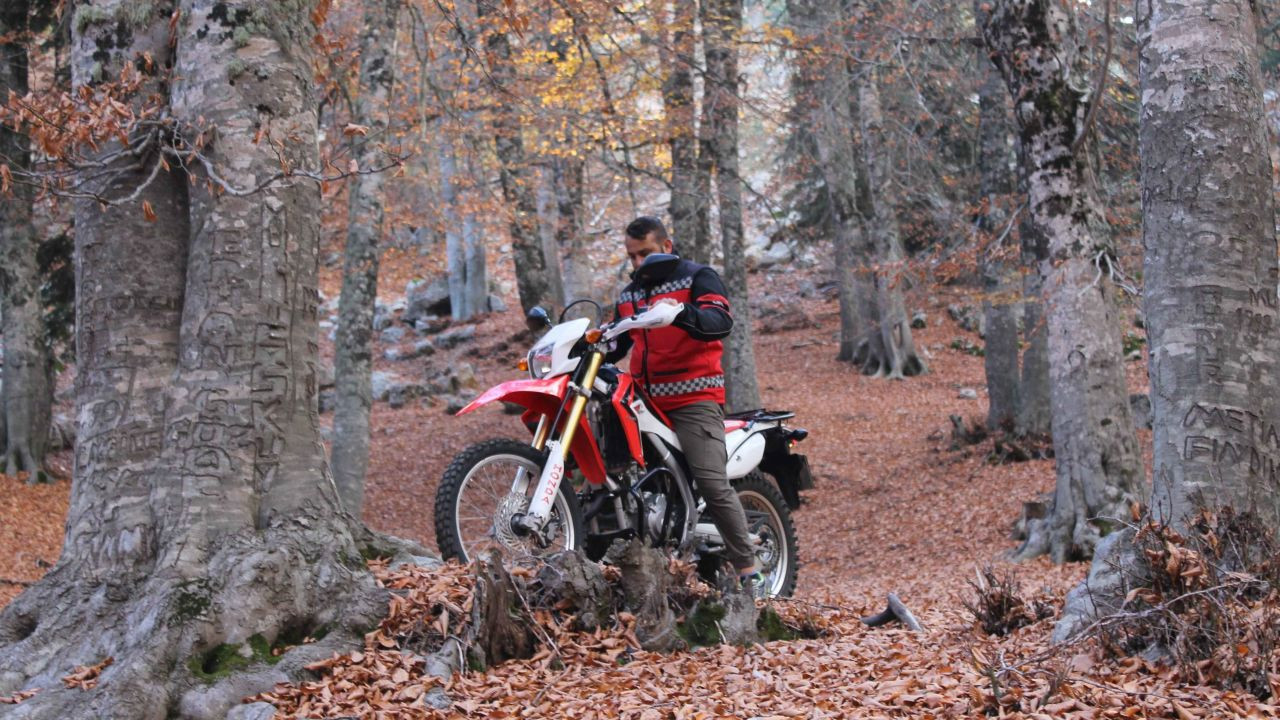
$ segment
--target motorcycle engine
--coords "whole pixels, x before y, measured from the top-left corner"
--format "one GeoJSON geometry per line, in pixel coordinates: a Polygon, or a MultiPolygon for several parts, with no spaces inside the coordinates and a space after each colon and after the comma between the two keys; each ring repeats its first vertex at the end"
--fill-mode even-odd
{"type": "Polygon", "coordinates": [[[645,508],[646,531],[649,537],[661,537],[664,531],[663,525],[669,503],[665,494],[647,492],[642,495],[645,508]]]}

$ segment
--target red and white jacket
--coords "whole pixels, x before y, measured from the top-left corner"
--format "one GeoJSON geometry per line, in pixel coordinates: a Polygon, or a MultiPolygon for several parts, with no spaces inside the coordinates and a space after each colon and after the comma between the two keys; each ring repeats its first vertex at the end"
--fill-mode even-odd
{"type": "Polygon", "coordinates": [[[671,326],[650,330],[634,330],[618,339],[618,347],[607,355],[607,361],[616,362],[631,351],[630,373],[640,381],[659,410],[665,411],[708,400],[723,404],[725,400],[724,375],[721,362],[723,347],[722,339],[729,335],[733,323],[726,291],[718,274],[712,268],[682,259],[668,276],[654,281],[647,287],[634,281],[624,288],[616,307],[617,317],[624,318],[641,312],[666,297],[683,304],[684,308],[671,326]]]}

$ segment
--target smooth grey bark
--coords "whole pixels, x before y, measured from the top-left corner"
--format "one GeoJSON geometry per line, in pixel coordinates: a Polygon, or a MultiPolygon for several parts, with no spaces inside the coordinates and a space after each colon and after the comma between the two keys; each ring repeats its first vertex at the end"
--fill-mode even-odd
{"type": "Polygon", "coordinates": [[[585,163],[581,157],[576,156],[556,158],[552,166],[554,195],[556,205],[555,246],[560,249],[566,297],[566,303],[591,297],[593,268],[589,267],[585,253],[585,239],[583,235],[583,198],[585,170],[585,163]]]}
{"type": "MultiPolygon", "coordinates": [[[[717,104],[719,96],[715,87],[716,81],[709,67],[712,58],[707,55],[708,17],[716,12],[712,6],[721,0],[699,0],[697,7],[700,25],[703,55],[702,89],[697,127],[697,154],[693,172],[692,191],[695,202],[692,213],[693,236],[680,241],[679,251],[694,261],[703,264],[712,264],[714,260],[714,243],[711,231],[712,179],[715,169],[718,140],[716,136],[715,119],[717,104]]],[[[683,12],[693,12],[687,8],[683,12]]]]}
{"type": "MultiPolygon", "coordinates": [[[[492,122],[497,156],[500,166],[500,183],[510,217],[509,224],[518,292],[524,312],[542,304],[549,310],[560,306],[564,292],[553,281],[560,273],[552,271],[550,264],[558,259],[545,254],[538,218],[536,195],[536,179],[524,146],[521,123],[506,96],[514,85],[513,53],[507,33],[500,27],[490,27],[484,44],[488,57],[488,76],[495,97],[492,122]]],[[[475,0],[476,14],[481,21],[502,22],[492,0],[475,0]]]]}
{"type": "Polygon", "coordinates": [[[479,231],[475,215],[472,210],[468,209],[463,212],[462,229],[462,239],[466,272],[466,279],[464,289],[467,304],[474,314],[489,311],[488,290],[485,238],[479,231]]]}
{"type": "MultiPolygon", "coordinates": [[[[19,184],[6,194],[0,192],[0,313],[4,343],[3,375],[0,387],[0,433],[0,472],[11,475],[25,470],[31,483],[46,480],[44,461],[52,416],[53,384],[51,354],[46,332],[40,290],[41,281],[36,256],[40,241],[32,220],[33,193],[29,185],[19,184]]],[[[27,47],[24,40],[31,8],[27,0],[17,0],[0,9],[0,97],[25,96],[29,88],[27,47]]],[[[9,165],[11,170],[21,172],[29,168],[30,156],[27,137],[0,123],[0,163],[9,165]]]]}
{"type": "MultiPolygon", "coordinates": [[[[144,14],[112,2],[82,4],[73,23],[73,74],[76,88],[116,74],[126,61],[159,73],[142,95],[166,99],[182,139],[204,133],[204,143],[174,157],[138,195],[149,203],[156,219],[148,223],[136,205],[77,202],[77,433],[75,474],[62,554],[50,573],[0,612],[0,692],[39,686],[44,690],[12,710],[10,717],[222,718],[240,698],[301,672],[304,665],[356,641],[386,606],[362,563],[354,534],[362,529],[342,508],[319,441],[316,400],[320,194],[316,183],[289,175],[251,193],[283,168],[319,168],[310,47],[316,28],[305,4],[184,0],[176,6],[156,3],[144,14]],[[308,633],[324,624],[330,631],[323,641],[287,652],[279,663],[208,686],[194,674],[220,645],[245,646],[255,635],[270,644],[288,632],[308,633]],[[62,689],[58,679],[77,665],[94,664],[114,657],[93,691],[62,689]],[[170,26],[175,9],[181,13],[172,48],[170,26]]],[[[140,188],[158,159],[154,145],[144,152],[145,167],[103,145],[99,157],[120,167],[91,189],[115,200],[140,188]]]]}
{"type": "MultiPolygon", "coordinates": [[[[1021,436],[1034,435],[1046,436],[1050,433],[1052,420],[1048,354],[1048,325],[1044,302],[1044,287],[1040,269],[1049,258],[1048,240],[1037,228],[1029,210],[1024,208],[1019,216],[1019,227],[1022,273],[1023,315],[1023,336],[1026,346],[1022,356],[1021,379],[1019,387],[1016,433],[1021,436]]],[[[1025,158],[1024,144],[1019,138],[1017,142],[1019,194],[1023,197],[1029,196],[1028,190],[1030,167],[1025,158]]]]}
{"type": "Polygon", "coordinates": [[[1051,401],[1056,473],[1053,507],[1048,517],[1029,528],[1028,539],[1016,554],[1021,560],[1048,552],[1055,562],[1091,555],[1099,539],[1128,518],[1133,504],[1146,501],[1143,468],[1128,401],[1114,299],[1115,290],[1106,271],[1111,261],[1108,230],[1094,193],[1091,169],[1079,140],[1087,112],[1088,83],[1083,79],[1082,60],[1073,15],[1053,0],[997,0],[983,29],[984,39],[1014,99],[1014,112],[1030,169],[1029,207],[1034,223],[1047,240],[1050,257],[1040,266],[1046,290],[1051,401]]]}
{"type": "Polygon", "coordinates": [[[698,145],[696,131],[696,108],[692,69],[695,64],[696,36],[695,30],[696,2],[674,2],[668,26],[669,32],[660,52],[665,74],[662,87],[665,126],[671,157],[671,191],[669,207],[673,237],[696,262],[707,262],[694,257],[701,250],[698,246],[697,209],[708,200],[696,192],[697,182],[698,145]]]}
{"type": "Polygon", "coordinates": [[[860,258],[865,251],[862,215],[858,206],[859,187],[857,169],[860,162],[854,142],[855,101],[851,92],[852,73],[843,57],[829,51],[829,45],[836,41],[828,34],[844,23],[841,4],[809,0],[792,0],[788,5],[790,21],[800,39],[795,84],[812,89],[812,97],[796,96],[796,116],[811,129],[815,157],[811,159],[817,166],[822,181],[820,192],[824,193],[834,252],[835,269],[839,287],[840,341],[837,359],[852,362],[876,330],[867,322],[863,308],[874,305],[874,286],[872,278],[858,266],[860,258]]]}
{"type": "Polygon", "coordinates": [[[450,298],[450,313],[456,320],[468,320],[474,313],[466,294],[466,275],[465,252],[457,206],[457,189],[455,184],[456,166],[451,147],[447,147],[448,141],[442,138],[436,147],[437,162],[440,190],[441,213],[444,223],[447,280],[450,298]]]}
{"type": "MultiPolygon", "coordinates": [[[[459,180],[458,161],[458,144],[444,131],[443,120],[436,124],[436,138],[434,144],[445,239],[451,315],[455,319],[464,321],[489,310],[486,260],[483,239],[477,235],[473,210],[467,206],[465,187],[459,180]]],[[[471,128],[475,119],[475,111],[465,110],[460,120],[463,128],[471,128]]],[[[428,94],[427,72],[420,72],[420,92],[424,102],[428,94]]],[[[460,53],[444,52],[445,63],[459,62],[460,53]]],[[[471,129],[463,131],[466,145],[476,145],[471,129]]],[[[470,80],[466,92],[479,92],[478,80],[470,80]]],[[[427,123],[424,115],[423,121],[424,143],[427,123]]]]}
{"type": "Polygon", "coordinates": [[[742,0],[704,0],[702,7],[703,44],[706,61],[707,78],[704,101],[708,107],[712,142],[708,147],[715,172],[722,249],[724,257],[724,279],[735,321],[732,332],[725,342],[723,361],[726,383],[726,408],[730,413],[761,407],[754,353],[745,255],[739,160],[738,99],[738,37],[742,27],[742,0]]]}
{"type": "Polygon", "coordinates": [[[446,256],[451,312],[453,319],[464,321],[488,310],[484,251],[475,232],[474,214],[463,206],[457,175],[456,150],[447,138],[441,137],[437,145],[437,157],[443,218],[445,222],[446,256]]]}
{"type": "MultiPolygon", "coordinates": [[[[1016,313],[1019,309],[1020,281],[1015,254],[1005,241],[1012,234],[1004,232],[1008,219],[1004,204],[1011,191],[1008,144],[1009,134],[1007,93],[998,69],[986,56],[985,48],[980,48],[977,60],[982,79],[978,92],[979,104],[978,152],[979,180],[979,207],[975,223],[980,250],[980,272],[983,283],[983,309],[985,320],[984,370],[987,384],[989,405],[986,423],[988,428],[1014,431],[1020,402],[1019,336],[1016,313]]],[[[974,11],[979,27],[985,22],[986,0],[974,0],[974,11]]]]}
{"type": "Polygon", "coordinates": [[[568,301],[564,285],[564,274],[560,258],[562,248],[558,245],[559,237],[559,210],[556,194],[554,171],[551,163],[544,164],[538,175],[536,193],[536,205],[543,253],[548,260],[548,269],[553,287],[560,288],[560,293],[556,300],[558,305],[563,307],[568,301]]]}
{"type": "Polygon", "coordinates": [[[1154,435],[1154,483],[1151,506],[1156,519],[1180,527],[1201,507],[1255,512],[1272,528],[1280,527],[1280,404],[1280,330],[1277,326],[1277,253],[1272,175],[1256,31],[1258,20],[1254,4],[1245,0],[1151,1],[1140,19],[1141,126],[1140,131],[1145,284],[1144,307],[1151,352],[1150,372],[1154,435]]]}
{"type": "Polygon", "coordinates": [[[861,131],[863,165],[861,174],[866,180],[862,207],[871,262],[876,265],[874,307],[866,309],[877,336],[868,346],[868,351],[860,364],[864,374],[899,379],[924,373],[927,369],[923,360],[916,351],[901,286],[901,269],[905,261],[896,210],[890,200],[891,170],[884,136],[877,77],[874,68],[867,68],[860,76],[858,87],[858,109],[861,131]]]}
{"type": "Polygon", "coordinates": [[[373,324],[384,217],[383,172],[367,172],[378,164],[383,154],[378,146],[387,141],[391,95],[394,78],[394,45],[401,0],[372,0],[364,5],[360,43],[359,85],[352,113],[353,123],[368,128],[367,134],[353,136],[352,156],[366,173],[353,177],[348,188],[348,223],[335,349],[335,404],[331,460],[333,476],[346,511],[357,518],[361,517],[369,455],[373,324]]]}

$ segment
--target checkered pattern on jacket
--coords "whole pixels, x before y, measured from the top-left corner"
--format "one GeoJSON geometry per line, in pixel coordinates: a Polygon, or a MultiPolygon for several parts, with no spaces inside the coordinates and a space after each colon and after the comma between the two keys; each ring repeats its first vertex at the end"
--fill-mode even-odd
{"type": "MultiPolygon", "coordinates": [[[[663,283],[648,290],[648,297],[655,297],[691,288],[694,280],[693,276],[688,276],[663,283]]],[[[646,293],[642,290],[624,291],[620,296],[619,303],[635,302],[646,299],[646,293]]]]}
{"type": "Polygon", "coordinates": [[[647,389],[650,395],[654,397],[661,397],[682,395],[715,388],[723,388],[725,384],[725,379],[723,375],[696,378],[668,383],[658,383],[649,385],[647,389]]]}

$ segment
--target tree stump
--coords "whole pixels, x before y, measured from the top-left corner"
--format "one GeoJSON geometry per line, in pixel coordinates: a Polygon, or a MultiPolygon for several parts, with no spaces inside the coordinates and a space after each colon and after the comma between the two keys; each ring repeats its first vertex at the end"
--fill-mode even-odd
{"type": "Polygon", "coordinates": [[[677,620],[668,600],[671,579],[666,555],[658,550],[646,547],[641,541],[632,540],[617,554],[618,543],[606,554],[620,570],[624,606],[636,616],[636,636],[645,650],[663,652],[683,648],[685,643],[676,630],[677,620]]]}
{"type": "Polygon", "coordinates": [[[535,639],[529,622],[521,606],[518,589],[497,555],[491,551],[479,559],[476,570],[475,596],[472,608],[471,641],[468,653],[471,660],[483,668],[512,659],[525,659],[534,654],[535,639]]]}

